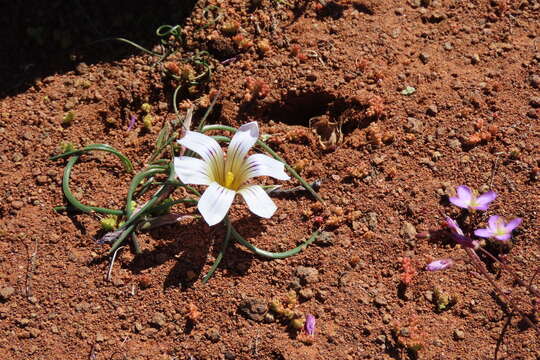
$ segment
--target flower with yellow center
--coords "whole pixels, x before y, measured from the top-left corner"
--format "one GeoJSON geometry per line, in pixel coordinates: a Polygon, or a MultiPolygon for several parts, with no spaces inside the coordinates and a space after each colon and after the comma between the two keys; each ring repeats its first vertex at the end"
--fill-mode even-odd
{"type": "Polygon", "coordinates": [[[241,126],[233,137],[225,155],[217,141],[210,137],[198,132],[187,131],[186,135],[177,142],[183,146],[198,154],[202,159],[188,156],[182,156],[174,158],[174,165],[176,174],[183,183],[194,185],[208,185],[198,202],[198,209],[205,220],[210,226],[217,224],[225,217],[237,193],[242,196],[251,212],[263,218],[270,218],[278,208],[261,186],[247,184],[248,179],[258,176],[268,176],[281,180],[290,180],[289,176],[285,172],[283,163],[263,154],[255,154],[245,157],[257,140],[259,135],[259,128],[255,121],[241,126]]]}

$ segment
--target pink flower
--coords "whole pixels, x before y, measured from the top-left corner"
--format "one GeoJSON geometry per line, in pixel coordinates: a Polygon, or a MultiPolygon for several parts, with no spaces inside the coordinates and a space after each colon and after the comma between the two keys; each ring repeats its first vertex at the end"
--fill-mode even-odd
{"type": "Polygon", "coordinates": [[[494,191],[488,191],[477,197],[470,188],[464,185],[461,185],[456,188],[457,196],[455,197],[450,197],[449,199],[452,204],[461,208],[475,210],[480,210],[485,211],[488,207],[491,202],[495,199],[497,195],[494,191]]]}
{"type": "Polygon", "coordinates": [[[512,231],[516,228],[521,224],[522,220],[521,218],[516,218],[506,223],[503,218],[497,215],[492,215],[488,220],[488,227],[484,229],[479,229],[475,230],[474,234],[479,237],[486,238],[494,238],[501,241],[506,241],[510,239],[512,231]]]}
{"type": "Polygon", "coordinates": [[[452,234],[452,238],[459,244],[463,246],[475,249],[479,247],[479,243],[477,240],[473,240],[469,237],[465,236],[462,230],[459,226],[456,221],[448,217],[446,219],[447,225],[450,229],[452,234]]]}
{"type": "Polygon", "coordinates": [[[309,314],[307,314],[306,317],[305,326],[304,324],[304,329],[307,335],[309,335],[313,336],[315,332],[315,327],[316,319],[313,315],[309,314]]]}
{"type": "Polygon", "coordinates": [[[451,259],[441,259],[432,262],[427,265],[426,268],[427,271],[435,271],[444,270],[453,266],[455,262],[451,259]]]}

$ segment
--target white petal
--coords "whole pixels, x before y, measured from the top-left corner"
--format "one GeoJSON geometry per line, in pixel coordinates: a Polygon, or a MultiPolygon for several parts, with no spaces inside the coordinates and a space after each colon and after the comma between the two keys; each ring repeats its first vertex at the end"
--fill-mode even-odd
{"type": "Polygon", "coordinates": [[[185,136],[178,140],[178,143],[193,151],[202,157],[204,161],[209,161],[217,155],[223,156],[223,152],[220,146],[217,141],[210,137],[199,132],[187,131],[185,136]]]}
{"type": "Polygon", "coordinates": [[[238,191],[243,197],[247,204],[250,211],[259,216],[265,218],[270,218],[274,214],[277,209],[277,207],[266,192],[262,188],[261,186],[255,185],[250,185],[242,188],[238,191]]]}
{"type": "Polygon", "coordinates": [[[224,154],[218,142],[212,138],[208,136],[198,132],[187,131],[185,136],[177,142],[200,155],[202,159],[210,165],[208,174],[211,180],[221,182],[224,171],[224,154]]]}
{"type": "Polygon", "coordinates": [[[198,202],[198,209],[206,222],[211,226],[220,222],[226,215],[231,205],[235,195],[235,191],[227,189],[215,182],[213,182],[205,191],[198,202]]]}
{"type": "Polygon", "coordinates": [[[231,171],[237,174],[244,162],[245,157],[257,140],[259,135],[259,130],[257,122],[251,122],[241,126],[233,137],[228,148],[227,155],[227,171],[231,171]]]}
{"type": "Polygon", "coordinates": [[[258,176],[269,176],[279,180],[289,180],[290,178],[285,172],[283,163],[263,154],[254,154],[249,156],[244,167],[242,176],[244,179],[244,181],[250,178],[258,176]]]}
{"type": "Polygon", "coordinates": [[[208,185],[212,182],[209,177],[209,173],[208,164],[202,160],[192,157],[184,156],[179,157],[174,157],[174,166],[175,172],[178,177],[184,184],[203,185],[208,185]]]}

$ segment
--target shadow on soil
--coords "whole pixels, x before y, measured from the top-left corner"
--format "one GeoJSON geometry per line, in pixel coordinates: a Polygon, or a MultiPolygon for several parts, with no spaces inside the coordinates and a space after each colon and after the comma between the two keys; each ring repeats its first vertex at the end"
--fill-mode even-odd
{"type": "MultiPolygon", "coordinates": [[[[218,226],[210,228],[203,224],[201,219],[201,223],[195,223],[191,225],[176,225],[155,229],[149,233],[154,239],[159,240],[160,244],[150,251],[145,251],[126,266],[134,273],[140,273],[146,269],[156,267],[174,258],[174,263],[163,283],[164,290],[170,287],[180,287],[184,289],[191,287],[194,283],[201,280],[205,274],[201,273],[208,260],[209,252],[215,259],[221,250],[225,234],[224,226],[218,226]]],[[[228,269],[226,276],[234,277],[244,275],[251,265],[254,255],[244,249],[236,246],[232,240],[216,272],[222,272],[224,268],[228,269]]],[[[248,239],[255,237],[260,233],[262,227],[256,217],[249,217],[235,222],[234,226],[248,239]]]]}
{"type": "Polygon", "coordinates": [[[0,64],[0,98],[22,92],[29,88],[36,79],[71,70],[81,61],[89,64],[119,60],[141,52],[132,46],[115,41],[100,41],[108,38],[123,37],[150,49],[160,41],[154,33],[158,27],[164,24],[174,25],[183,23],[195,6],[196,0],[178,1],[170,0],[160,1],[158,5],[151,1],[113,1],[99,0],[91,2],[85,2],[77,0],[30,2],[17,1],[5,2],[0,19],[0,26],[5,31],[0,48],[0,55],[3,60],[0,64]]]}
{"type": "Polygon", "coordinates": [[[243,103],[239,112],[238,121],[243,122],[253,121],[262,119],[271,120],[285,124],[298,126],[311,127],[310,122],[316,118],[323,116],[327,117],[329,121],[341,124],[341,131],[345,134],[349,134],[357,128],[367,128],[377,117],[365,115],[368,104],[365,100],[361,100],[354,98],[344,97],[335,92],[317,88],[312,90],[302,92],[292,91],[287,92],[278,100],[273,102],[255,101],[243,103]]]}

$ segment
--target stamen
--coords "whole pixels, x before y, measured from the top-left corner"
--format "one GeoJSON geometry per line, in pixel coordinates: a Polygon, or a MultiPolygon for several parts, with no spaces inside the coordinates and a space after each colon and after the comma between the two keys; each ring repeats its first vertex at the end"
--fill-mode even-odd
{"type": "Polygon", "coordinates": [[[226,175],[225,184],[224,184],[226,188],[230,188],[234,180],[234,173],[230,171],[228,171],[226,175]]]}

